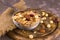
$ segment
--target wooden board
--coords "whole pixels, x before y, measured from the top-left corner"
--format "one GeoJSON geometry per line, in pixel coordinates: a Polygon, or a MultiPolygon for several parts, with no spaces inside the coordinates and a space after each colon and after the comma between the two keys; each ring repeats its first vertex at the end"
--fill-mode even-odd
{"type": "Polygon", "coordinates": [[[14,29],[14,30],[7,33],[8,36],[14,40],[44,40],[42,39],[47,40],[54,40],[54,38],[57,38],[59,36],[60,32],[60,18],[58,18],[58,27],[57,25],[58,28],[52,33],[51,34],[44,37],[36,38],[34,38],[32,39],[24,37],[27,35],[23,36],[20,34],[21,32],[18,28],[14,29]]]}

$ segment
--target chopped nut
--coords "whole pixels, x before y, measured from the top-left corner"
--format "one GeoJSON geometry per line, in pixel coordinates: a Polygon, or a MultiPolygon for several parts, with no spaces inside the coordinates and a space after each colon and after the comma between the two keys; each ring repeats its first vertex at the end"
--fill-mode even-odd
{"type": "Polygon", "coordinates": [[[32,39],[33,37],[33,35],[29,35],[29,38],[32,39]]]}
{"type": "Polygon", "coordinates": [[[42,19],[40,22],[41,23],[43,23],[42,19]]]}
{"type": "Polygon", "coordinates": [[[19,15],[19,17],[22,17],[22,15],[19,15]]]}
{"type": "Polygon", "coordinates": [[[49,24],[47,24],[47,27],[50,28],[52,26],[49,24]]]}
{"type": "Polygon", "coordinates": [[[45,12],[42,12],[42,16],[46,15],[45,14],[45,12]]]}
{"type": "Polygon", "coordinates": [[[48,15],[49,14],[44,15],[47,17],[48,15]]]}
{"type": "Polygon", "coordinates": [[[53,23],[52,19],[50,22],[51,23],[53,23]]]}
{"type": "Polygon", "coordinates": [[[33,32],[36,33],[36,31],[33,32]]]}
{"type": "Polygon", "coordinates": [[[43,17],[42,20],[46,20],[46,17],[43,17]]]}
{"type": "Polygon", "coordinates": [[[34,12],[32,11],[30,11],[30,14],[34,14],[34,12]]]}
{"type": "Polygon", "coordinates": [[[35,15],[35,18],[38,18],[38,15],[35,15]]]}
{"type": "Polygon", "coordinates": [[[23,24],[24,24],[28,21],[24,21],[23,24]]]}
{"type": "Polygon", "coordinates": [[[26,20],[26,18],[23,18],[23,20],[26,20]]]}

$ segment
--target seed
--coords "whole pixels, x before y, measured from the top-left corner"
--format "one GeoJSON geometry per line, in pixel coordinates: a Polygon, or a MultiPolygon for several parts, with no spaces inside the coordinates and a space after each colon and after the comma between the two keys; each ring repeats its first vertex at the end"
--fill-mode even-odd
{"type": "Polygon", "coordinates": [[[53,23],[52,19],[50,22],[51,23],[53,23]]]}
{"type": "Polygon", "coordinates": [[[29,35],[29,38],[32,39],[33,37],[33,35],[29,35]]]}
{"type": "Polygon", "coordinates": [[[47,27],[50,28],[52,26],[49,24],[47,24],[47,27]]]}
{"type": "Polygon", "coordinates": [[[47,17],[48,15],[49,14],[44,15],[47,17]]]}

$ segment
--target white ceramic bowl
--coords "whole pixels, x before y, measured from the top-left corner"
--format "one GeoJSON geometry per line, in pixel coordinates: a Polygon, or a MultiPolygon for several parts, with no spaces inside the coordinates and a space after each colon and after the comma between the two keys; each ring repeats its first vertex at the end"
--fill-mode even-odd
{"type": "Polygon", "coordinates": [[[35,22],[34,24],[29,27],[25,27],[17,22],[13,19],[14,14],[13,13],[12,18],[13,22],[16,26],[17,27],[20,29],[29,30],[31,30],[35,28],[39,25],[40,21],[39,23],[40,20],[35,22]]]}

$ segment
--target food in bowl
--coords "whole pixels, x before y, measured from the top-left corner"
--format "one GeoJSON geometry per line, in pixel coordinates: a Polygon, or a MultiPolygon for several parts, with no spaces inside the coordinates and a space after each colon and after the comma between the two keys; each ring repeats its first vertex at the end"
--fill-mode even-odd
{"type": "Polygon", "coordinates": [[[24,12],[19,12],[15,14],[12,16],[13,20],[13,21],[18,27],[22,29],[26,29],[30,30],[35,28],[35,26],[36,28],[39,23],[40,19],[40,14],[39,13],[35,13],[32,11],[26,11],[24,12]]]}
{"type": "MultiPolygon", "coordinates": [[[[51,35],[51,33],[56,32],[56,29],[58,29],[59,28],[60,21],[59,21],[60,19],[58,18],[59,17],[54,14],[52,12],[48,12],[48,11],[40,10],[40,9],[31,9],[31,11],[29,11],[30,9],[22,13],[29,13],[30,14],[30,12],[32,13],[33,12],[33,13],[37,13],[38,15],[40,14],[40,16],[39,17],[41,18],[39,19],[40,21],[39,21],[39,25],[35,28],[33,30],[22,30],[18,28],[12,31],[13,31],[8,33],[8,35],[9,37],[13,38],[13,39],[16,38],[15,36],[17,36],[17,39],[19,39],[20,37],[26,37],[26,38],[35,39],[35,38],[43,38],[43,37],[49,37],[47,35],[51,35]],[[14,36],[13,37],[11,36],[11,33],[12,35],[16,35],[14,36]],[[27,11],[29,11],[29,12],[27,12],[27,11]],[[33,10],[35,10],[33,11],[33,10]],[[38,13],[40,13],[38,14],[38,13]],[[32,11],[32,12],[31,11],[32,11]],[[20,36],[19,35],[20,35],[20,36]]],[[[21,12],[18,12],[21,13],[21,12]]],[[[16,15],[16,14],[15,15],[16,15]]],[[[28,20],[29,21],[29,20],[28,20]]],[[[26,26],[27,27],[27,26],[26,26]]]]}

